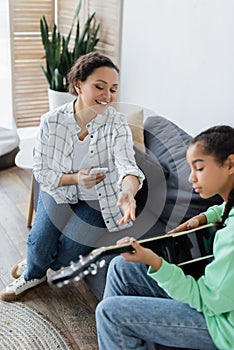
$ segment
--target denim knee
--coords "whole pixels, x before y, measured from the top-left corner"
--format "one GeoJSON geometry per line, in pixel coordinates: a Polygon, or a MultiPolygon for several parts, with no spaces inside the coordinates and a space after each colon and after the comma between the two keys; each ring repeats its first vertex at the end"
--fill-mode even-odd
{"type": "Polygon", "coordinates": [[[147,266],[144,264],[132,262],[128,262],[124,260],[121,256],[117,256],[110,263],[108,271],[106,285],[104,293],[104,298],[110,297],[115,295],[150,296],[160,297],[164,297],[168,298],[167,294],[157,283],[157,282],[147,275],[147,266]]]}
{"type": "Polygon", "coordinates": [[[116,318],[116,310],[118,310],[118,303],[119,297],[115,296],[114,297],[110,297],[102,300],[97,306],[95,313],[96,315],[96,319],[97,323],[103,324],[103,321],[105,324],[105,321],[112,320],[112,323],[116,318]]]}
{"type": "Polygon", "coordinates": [[[108,270],[111,275],[112,271],[116,274],[117,272],[118,276],[120,276],[124,277],[128,276],[132,276],[134,274],[139,274],[143,273],[145,274],[147,273],[147,269],[146,265],[138,263],[125,261],[123,257],[121,256],[117,256],[111,260],[108,270]]]}
{"type": "Polygon", "coordinates": [[[124,265],[127,263],[125,261],[121,256],[117,256],[113,258],[110,262],[108,269],[108,273],[112,273],[111,272],[116,270],[116,268],[119,272],[124,269],[124,265]]]}

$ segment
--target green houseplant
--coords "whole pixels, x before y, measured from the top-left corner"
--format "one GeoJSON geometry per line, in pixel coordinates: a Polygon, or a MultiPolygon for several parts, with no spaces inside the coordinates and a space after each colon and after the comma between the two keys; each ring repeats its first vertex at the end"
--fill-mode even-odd
{"type": "Polygon", "coordinates": [[[95,13],[91,14],[86,21],[82,30],[80,30],[80,23],[78,18],[82,3],[82,0],[80,0],[74,15],[70,30],[67,36],[62,35],[58,29],[56,24],[52,24],[51,35],[49,29],[45,16],[40,19],[40,27],[42,42],[44,47],[45,53],[46,67],[41,66],[44,74],[49,84],[49,88],[56,91],[65,92],[67,91],[67,80],[66,78],[67,74],[75,60],[79,58],[82,55],[93,51],[99,40],[98,35],[99,29],[99,25],[96,25],[95,20],[95,13]],[[71,45],[71,37],[73,29],[76,24],[76,32],[73,45],[71,45]]]}

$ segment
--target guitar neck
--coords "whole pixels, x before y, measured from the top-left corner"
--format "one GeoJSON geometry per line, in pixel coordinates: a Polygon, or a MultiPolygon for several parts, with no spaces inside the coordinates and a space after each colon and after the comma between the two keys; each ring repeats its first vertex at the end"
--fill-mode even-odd
{"type": "MultiPolygon", "coordinates": [[[[166,233],[162,235],[145,239],[137,241],[144,247],[149,248],[157,243],[157,241],[161,243],[162,239],[164,245],[166,241],[170,241],[171,239],[180,237],[195,233],[196,231],[200,231],[204,230],[208,228],[214,227],[213,223],[209,224],[208,224],[200,226],[196,228],[183,231],[175,233],[166,233]]],[[[119,245],[114,245],[106,247],[98,248],[96,251],[99,249],[102,249],[101,257],[102,256],[117,254],[120,254],[128,251],[132,251],[133,249],[131,245],[132,244],[121,244],[119,245]]]]}
{"type": "MultiPolygon", "coordinates": [[[[176,233],[170,233],[155,237],[141,240],[138,241],[142,246],[150,248],[169,262],[179,265],[186,271],[186,267],[190,265],[188,273],[191,274],[191,263],[195,262],[201,264],[199,269],[195,266],[193,275],[197,278],[199,277],[198,272],[207,264],[206,260],[212,258],[213,248],[212,249],[213,235],[206,230],[214,225],[212,224],[208,224],[194,229],[176,233]]],[[[95,249],[85,257],[81,257],[78,262],[72,263],[71,262],[70,267],[64,268],[51,277],[50,283],[60,286],[67,283],[71,280],[79,281],[89,274],[96,274],[99,268],[103,266],[103,256],[118,254],[133,250],[131,244],[122,244],[105,247],[95,249]]]]}

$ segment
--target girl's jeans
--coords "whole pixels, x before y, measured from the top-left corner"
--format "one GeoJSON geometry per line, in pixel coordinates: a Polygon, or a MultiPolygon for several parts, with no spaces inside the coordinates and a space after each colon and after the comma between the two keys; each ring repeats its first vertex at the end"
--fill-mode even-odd
{"type": "Polygon", "coordinates": [[[171,299],[162,288],[160,288],[154,280],[147,275],[147,267],[142,264],[126,262],[122,257],[116,257],[111,262],[109,267],[103,301],[98,306],[96,310],[96,317],[98,336],[99,350],[115,350],[120,349],[124,350],[153,349],[152,343],[156,343],[174,348],[175,347],[189,349],[214,350],[217,349],[213,343],[209,334],[203,314],[191,308],[186,304],[171,299]]]}
{"type": "Polygon", "coordinates": [[[41,278],[45,275],[48,268],[52,268],[53,270],[57,270],[63,266],[68,266],[71,261],[77,261],[80,255],[87,255],[96,245],[96,241],[99,235],[107,231],[106,227],[99,209],[99,203],[95,201],[88,202],[80,201],[76,204],[72,205],[66,204],[57,204],[51,196],[45,192],[41,192],[39,198],[36,215],[34,222],[27,241],[27,270],[25,274],[25,279],[28,280],[35,278],[41,278]]]}

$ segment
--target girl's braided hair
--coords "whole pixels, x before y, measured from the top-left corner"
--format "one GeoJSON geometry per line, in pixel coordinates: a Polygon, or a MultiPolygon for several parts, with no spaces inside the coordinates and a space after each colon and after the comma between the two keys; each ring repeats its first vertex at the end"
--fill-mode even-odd
{"type": "MultiPolygon", "coordinates": [[[[190,144],[202,143],[204,150],[203,148],[204,153],[208,155],[212,155],[216,160],[216,161],[222,165],[227,158],[230,154],[234,154],[234,130],[231,126],[223,125],[215,126],[208,129],[202,132],[191,140],[190,144]]],[[[234,205],[234,189],[232,189],[229,194],[227,202],[220,222],[215,223],[216,230],[223,228],[225,220],[227,219],[230,211],[234,205]]]]}
{"type": "Polygon", "coordinates": [[[225,221],[228,217],[230,211],[234,205],[234,189],[232,189],[229,194],[227,202],[225,206],[225,207],[220,223],[218,220],[215,224],[216,231],[224,227],[224,223],[225,221]]]}

